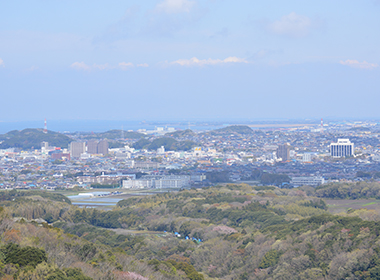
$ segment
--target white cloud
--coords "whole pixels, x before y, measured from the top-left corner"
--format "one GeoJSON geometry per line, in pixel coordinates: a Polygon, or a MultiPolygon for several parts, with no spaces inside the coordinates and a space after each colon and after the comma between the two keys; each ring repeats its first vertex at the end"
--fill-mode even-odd
{"type": "Polygon", "coordinates": [[[135,65],[132,64],[134,63],[129,62],[125,63],[127,62],[122,62],[118,64],[119,68],[122,70],[127,70],[135,65]]]}
{"type": "Polygon", "coordinates": [[[229,57],[225,59],[212,59],[210,58],[201,60],[195,57],[194,57],[190,59],[180,59],[172,62],[169,64],[178,64],[182,66],[198,66],[211,65],[215,65],[227,63],[249,63],[245,59],[236,57],[229,57]]]}
{"type": "Polygon", "coordinates": [[[0,66],[6,67],[5,66],[4,61],[0,58],[0,66]]]}
{"type": "Polygon", "coordinates": [[[105,64],[93,64],[92,68],[94,69],[101,70],[108,70],[113,68],[115,68],[111,66],[107,63],[105,64]]]}
{"type": "Polygon", "coordinates": [[[137,67],[148,67],[150,66],[146,63],[141,63],[143,64],[137,64],[137,67]]]}
{"type": "Polygon", "coordinates": [[[361,62],[360,62],[356,60],[348,60],[344,61],[340,61],[340,64],[347,66],[354,67],[352,68],[369,69],[373,69],[378,67],[378,64],[373,63],[369,63],[365,61],[361,62]]]}
{"type": "Polygon", "coordinates": [[[272,32],[277,34],[286,35],[294,37],[301,37],[306,36],[309,32],[310,28],[312,27],[312,23],[311,19],[305,16],[299,15],[293,12],[288,15],[283,16],[280,20],[275,21],[268,25],[268,29],[272,32]]]}
{"type": "Polygon", "coordinates": [[[88,71],[91,70],[91,67],[87,65],[83,62],[75,62],[69,67],[73,68],[77,70],[84,70],[88,71]]]}
{"type": "Polygon", "coordinates": [[[164,1],[156,5],[155,11],[170,14],[189,12],[190,12],[196,3],[195,1],[185,0],[164,0],[164,1]]]}

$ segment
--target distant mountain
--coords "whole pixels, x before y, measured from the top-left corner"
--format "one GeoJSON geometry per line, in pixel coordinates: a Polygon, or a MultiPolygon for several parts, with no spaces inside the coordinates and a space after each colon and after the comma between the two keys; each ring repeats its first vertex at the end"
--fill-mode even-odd
{"type": "Polygon", "coordinates": [[[185,129],[187,130],[181,130],[173,132],[169,132],[165,134],[165,136],[169,136],[171,137],[178,138],[191,137],[196,135],[196,133],[189,129],[185,129]]]}
{"type": "Polygon", "coordinates": [[[20,131],[16,130],[11,131],[5,134],[0,134],[0,149],[13,148],[30,149],[34,148],[36,149],[40,148],[43,141],[48,142],[50,146],[54,146],[63,148],[67,148],[69,144],[74,140],[63,134],[51,131],[43,132],[43,129],[25,129],[20,131]]]}
{"type": "Polygon", "coordinates": [[[144,137],[145,135],[141,133],[137,132],[133,132],[127,131],[122,132],[122,130],[118,130],[114,129],[116,130],[111,130],[104,132],[100,133],[96,133],[85,135],[84,134],[83,138],[88,139],[120,139],[123,137],[122,136],[126,139],[139,139],[144,137]]]}
{"type": "Polygon", "coordinates": [[[250,127],[243,125],[231,125],[233,126],[228,126],[223,128],[211,131],[210,133],[216,135],[221,134],[219,135],[228,134],[234,134],[234,133],[243,135],[248,134],[252,134],[253,132],[253,131],[250,127]]]}

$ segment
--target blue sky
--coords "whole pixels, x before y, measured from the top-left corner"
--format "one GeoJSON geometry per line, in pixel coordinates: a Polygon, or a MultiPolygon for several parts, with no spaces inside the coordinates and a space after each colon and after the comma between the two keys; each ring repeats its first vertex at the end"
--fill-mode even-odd
{"type": "Polygon", "coordinates": [[[0,87],[2,108],[0,112],[0,121],[18,121],[48,119],[54,120],[73,119],[129,120],[242,119],[250,120],[266,118],[379,118],[380,88],[380,0],[290,1],[275,0],[259,1],[195,0],[97,1],[22,0],[18,1],[3,1],[0,7],[0,87]]]}

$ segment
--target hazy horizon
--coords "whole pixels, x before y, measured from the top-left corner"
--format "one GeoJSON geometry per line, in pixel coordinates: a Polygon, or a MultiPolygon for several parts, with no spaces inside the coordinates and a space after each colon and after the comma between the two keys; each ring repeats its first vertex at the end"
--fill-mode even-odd
{"type": "Polygon", "coordinates": [[[202,119],[238,119],[361,118],[380,118],[377,105],[380,101],[379,89],[380,39],[378,35],[380,4],[379,0],[306,2],[301,0],[255,2],[244,0],[238,4],[226,1],[197,0],[101,1],[78,1],[53,2],[24,0],[20,2],[5,2],[0,12],[0,81],[3,107],[0,114],[0,121],[83,119],[133,120],[202,119]]]}
{"type": "MultiPolygon", "coordinates": [[[[230,125],[240,125],[269,124],[310,124],[319,125],[322,119],[272,119],[267,119],[235,120],[231,119],[227,120],[208,119],[198,120],[191,119],[185,120],[136,120],[47,120],[47,124],[48,130],[60,132],[103,132],[114,129],[119,130],[123,129],[125,131],[131,130],[136,131],[140,129],[152,130],[156,127],[172,127],[178,130],[190,129],[198,131],[216,129],[230,125]]],[[[36,121],[18,121],[0,122],[0,134],[3,134],[13,130],[21,130],[31,128],[44,128],[44,120],[36,121]]],[[[374,122],[378,121],[380,124],[380,120],[372,119],[363,119],[337,118],[333,119],[328,118],[323,120],[324,124],[340,122],[370,121],[374,122]]]]}

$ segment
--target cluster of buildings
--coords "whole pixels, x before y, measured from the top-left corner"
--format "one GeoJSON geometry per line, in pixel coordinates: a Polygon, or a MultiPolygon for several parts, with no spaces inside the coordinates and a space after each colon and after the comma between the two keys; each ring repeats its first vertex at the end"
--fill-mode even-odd
{"type": "MultiPolygon", "coordinates": [[[[121,136],[117,138],[99,140],[85,139],[79,134],[69,136],[74,139],[68,147],[52,147],[46,142],[41,142],[41,149],[37,149],[25,151],[15,148],[0,151],[0,188],[27,187],[47,188],[90,187],[95,184],[119,186],[128,189],[151,188],[180,188],[196,185],[208,185],[226,181],[235,182],[253,182],[260,185],[260,176],[265,173],[286,175],[291,179],[290,183],[294,186],[307,185],[316,186],[329,181],[352,180],[362,180],[355,175],[360,171],[370,173],[375,179],[380,177],[380,124],[368,122],[369,123],[330,123],[325,125],[323,130],[317,127],[273,128],[254,130],[249,134],[209,132],[188,133],[175,137],[176,141],[193,141],[197,146],[185,151],[166,150],[163,145],[156,150],[134,149],[132,144],[139,139],[126,139],[121,136]]],[[[145,136],[149,142],[163,136],[167,137],[175,129],[158,129],[145,136]]]]}
{"type": "Polygon", "coordinates": [[[74,159],[77,159],[83,157],[87,157],[87,155],[92,155],[96,154],[101,155],[107,155],[109,152],[109,148],[108,141],[105,139],[100,141],[94,140],[89,140],[85,142],[80,141],[76,142],[71,142],[70,147],[70,157],[74,159]]]}
{"type": "Polygon", "coordinates": [[[109,145],[107,139],[99,140],[77,141],[71,142],[68,148],[54,147],[50,147],[48,142],[41,142],[41,154],[49,157],[54,160],[69,160],[74,159],[87,158],[93,155],[101,155],[103,156],[109,154],[109,145]]]}

